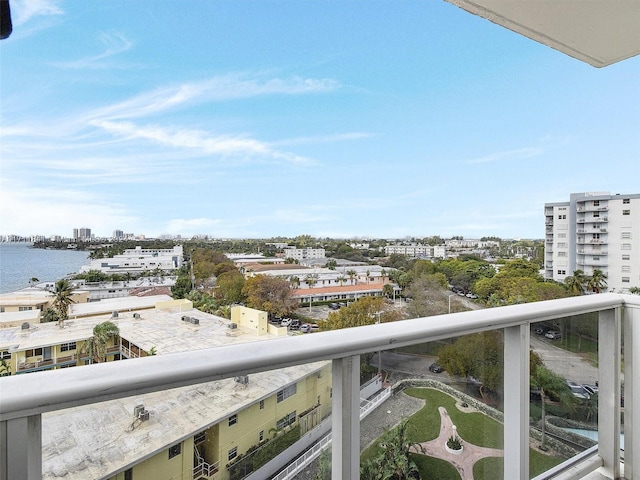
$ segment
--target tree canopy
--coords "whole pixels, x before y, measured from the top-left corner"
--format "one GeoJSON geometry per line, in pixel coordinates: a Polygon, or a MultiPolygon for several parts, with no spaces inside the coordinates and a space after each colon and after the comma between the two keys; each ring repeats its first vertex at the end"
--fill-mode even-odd
{"type": "Polygon", "coordinates": [[[246,280],[242,289],[242,294],[246,299],[246,303],[249,307],[265,311],[273,315],[280,316],[284,316],[289,314],[297,308],[298,304],[297,300],[292,299],[290,285],[287,280],[277,277],[273,277],[265,275],[256,275],[246,280]]]}
{"type": "Polygon", "coordinates": [[[320,330],[331,330],[369,325],[374,324],[378,322],[378,314],[381,323],[398,320],[401,316],[397,311],[385,309],[385,303],[383,297],[363,297],[343,308],[329,313],[327,320],[319,323],[320,330]]]}
{"type": "Polygon", "coordinates": [[[501,332],[497,331],[490,331],[481,333],[463,336],[456,339],[454,343],[442,347],[439,352],[439,363],[451,374],[466,378],[470,377],[480,381],[483,387],[494,391],[503,385],[503,344],[501,332]]]}

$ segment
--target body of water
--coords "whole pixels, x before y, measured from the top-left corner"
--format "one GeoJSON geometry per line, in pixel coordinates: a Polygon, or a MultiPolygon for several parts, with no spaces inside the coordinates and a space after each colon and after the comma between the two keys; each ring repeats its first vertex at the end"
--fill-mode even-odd
{"type": "Polygon", "coordinates": [[[0,243],[0,293],[7,293],[29,286],[29,279],[36,277],[41,282],[58,280],[69,274],[78,273],[81,266],[89,264],[88,252],[71,250],[50,250],[33,248],[31,243],[0,243]]]}
{"type": "MultiPolygon", "coordinates": [[[[583,436],[591,439],[598,442],[598,432],[593,430],[589,430],[572,428],[562,428],[563,430],[583,436]]],[[[624,433],[621,433],[620,438],[620,448],[624,449],[624,433]]]]}

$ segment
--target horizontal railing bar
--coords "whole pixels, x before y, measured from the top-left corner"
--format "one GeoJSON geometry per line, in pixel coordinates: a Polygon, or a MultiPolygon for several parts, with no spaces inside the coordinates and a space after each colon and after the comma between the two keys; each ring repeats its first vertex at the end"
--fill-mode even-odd
{"type": "Polygon", "coordinates": [[[375,351],[385,350],[473,333],[630,305],[640,308],[640,296],[606,293],[472,311],[373,325],[346,330],[321,332],[306,336],[286,337],[185,352],[103,363],[75,368],[6,377],[0,381],[0,420],[5,420],[158,391],[181,387],[319,361],[330,360],[375,351]]]}

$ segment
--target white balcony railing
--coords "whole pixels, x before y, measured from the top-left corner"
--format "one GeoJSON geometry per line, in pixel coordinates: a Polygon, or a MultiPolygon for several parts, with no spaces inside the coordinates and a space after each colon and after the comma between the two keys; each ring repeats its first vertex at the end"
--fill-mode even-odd
{"type": "Polygon", "coordinates": [[[146,357],[49,372],[39,372],[2,378],[0,382],[0,479],[5,480],[30,480],[42,477],[42,413],[255,373],[323,360],[332,360],[333,410],[343,415],[332,415],[332,479],[354,479],[359,477],[360,427],[359,355],[479,332],[500,329],[504,337],[504,387],[504,479],[529,479],[529,373],[530,323],[597,311],[599,320],[598,359],[599,375],[598,446],[536,478],[586,478],[597,469],[599,478],[640,480],[640,323],[640,296],[606,293],[459,313],[360,327],[349,332],[335,331],[199,350],[197,356],[190,352],[146,357]],[[624,432],[625,438],[624,473],[621,472],[620,423],[621,344],[624,344],[624,432]]]}

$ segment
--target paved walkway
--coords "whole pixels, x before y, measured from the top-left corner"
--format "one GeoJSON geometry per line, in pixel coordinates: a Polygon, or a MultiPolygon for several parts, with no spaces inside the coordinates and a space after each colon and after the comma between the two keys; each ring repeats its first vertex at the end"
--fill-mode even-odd
{"type": "Polygon", "coordinates": [[[463,449],[462,453],[458,454],[451,453],[444,448],[447,441],[453,434],[453,424],[446,409],[443,406],[438,408],[441,418],[441,424],[439,436],[435,439],[427,442],[419,443],[418,446],[411,447],[410,451],[445,460],[452,464],[461,475],[462,480],[474,480],[473,473],[473,467],[476,462],[482,458],[489,457],[503,457],[503,450],[476,446],[464,440],[459,433],[455,433],[457,437],[463,445],[463,449]]]}

